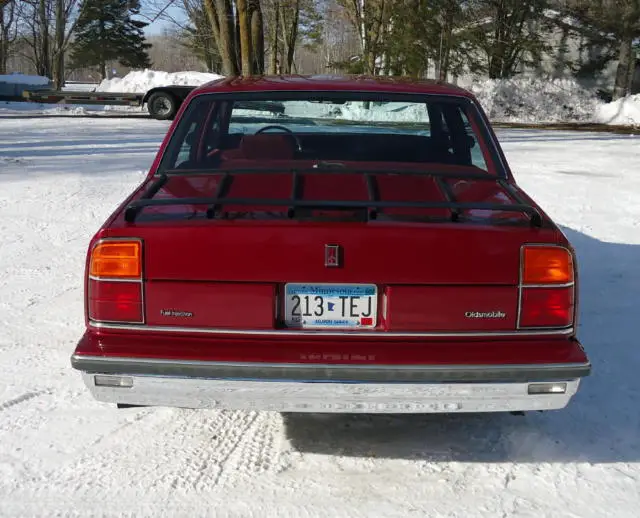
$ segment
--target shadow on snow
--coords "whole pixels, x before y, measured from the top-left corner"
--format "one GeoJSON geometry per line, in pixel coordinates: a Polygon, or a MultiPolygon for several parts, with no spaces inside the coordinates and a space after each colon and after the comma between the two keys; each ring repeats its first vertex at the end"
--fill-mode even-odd
{"type": "Polygon", "coordinates": [[[585,347],[593,365],[592,375],[584,379],[579,391],[567,408],[557,411],[529,413],[524,417],[507,414],[393,415],[285,414],[286,432],[293,447],[299,451],[337,455],[439,461],[496,462],[576,462],[603,463],[640,461],[640,352],[635,339],[638,315],[637,296],[640,291],[640,246],[602,242],[572,229],[562,228],[577,251],[580,274],[580,321],[578,334],[585,347]]]}
{"type": "Polygon", "coordinates": [[[638,135],[618,134],[611,132],[600,132],[582,131],[560,130],[549,131],[542,128],[538,129],[496,129],[496,133],[499,141],[502,144],[518,142],[523,143],[558,142],[558,143],[574,141],[608,141],[621,140],[638,139],[638,135]]]}

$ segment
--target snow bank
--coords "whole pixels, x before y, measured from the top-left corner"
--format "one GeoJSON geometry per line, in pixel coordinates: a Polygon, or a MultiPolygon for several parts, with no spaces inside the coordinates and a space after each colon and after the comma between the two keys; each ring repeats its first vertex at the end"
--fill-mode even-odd
{"type": "Polygon", "coordinates": [[[640,125],[640,94],[628,96],[610,103],[599,106],[595,116],[596,122],[613,125],[640,125]]]}
{"type": "Polygon", "coordinates": [[[26,75],[15,73],[14,74],[4,75],[0,75],[0,83],[21,84],[34,85],[41,86],[45,86],[49,85],[50,81],[47,77],[40,76],[26,75]]]}
{"type": "MultiPolygon", "coordinates": [[[[460,85],[472,91],[477,97],[492,121],[522,123],[547,123],[594,122],[615,125],[640,125],[640,94],[632,96],[607,104],[598,99],[595,91],[581,87],[574,79],[556,80],[520,77],[505,80],[482,80],[464,83],[460,85]]],[[[170,73],[159,71],[145,70],[129,72],[126,76],[102,81],[95,91],[141,93],[158,86],[177,85],[197,86],[224,77],[216,74],[189,71],[170,73]]],[[[322,115],[335,116],[346,119],[403,121],[428,120],[425,114],[416,112],[418,107],[392,103],[378,109],[364,110],[356,103],[347,103],[335,114],[320,104],[316,110],[327,111],[322,115]]],[[[12,74],[0,76],[0,82],[15,84],[49,85],[47,77],[12,74]]],[[[131,107],[105,107],[106,112],[131,107]]],[[[78,89],[73,85],[66,89],[78,89]]],[[[137,108],[130,111],[141,111],[137,108]]]]}
{"type": "Polygon", "coordinates": [[[597,97],[595,92],[581,87],[576,81],[569,79],[556,80],[527,78],[515,78],[499,80],[485,80],[461,86],[468,88],[475,94],[492,121],[530,123],[567,122],[592,122],[595,114],[602,102],[597,97]]]}
{"type": "Polygon", "coordinates": [[[364,108],[363,103],[357,102],[348,102],[340,109],[340,113],[338,119],[363,121],[378,122],[429,122],[426,106],[423,104],[393,102],[385,103],[379,106],[372,102],[371,109],[364,108]]]}
{"type": "Polygon", "coordinates": [[[174,85],[197,86],[224,77],[216,74],[191,71],[171,73],[159,71],[146,70],[142,71],[133,71],[121,78],[115,78],[107,80],[103,80],[95,91],[130,93],[143,93],[154,87],[174,85]]]}

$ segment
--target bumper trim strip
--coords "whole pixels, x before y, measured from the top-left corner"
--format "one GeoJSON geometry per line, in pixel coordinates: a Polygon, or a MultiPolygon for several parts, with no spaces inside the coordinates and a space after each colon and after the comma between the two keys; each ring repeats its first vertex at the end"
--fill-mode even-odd
{"type": "Polygon", "coordinates": [[[111,330],[122,331],[174,333],[255,336],[305,336],[320,337],[337,336],[341,337],[375,339],[408,338],[499,338],[506,337],[517,338],[548,336],[569,336],[574,334],[574,327],[541,329],[537,330],[533,328],[513,331],[460,332],[380,331],[337,331],[315,330],[281,329],[247,329],[209,328],[178,326],[148,325],[135,325],[90,321],[89,327],[99,330],[111,330]]]}
{"type": "Polygon", "coordinates": [[[89,373],[212,379],[236,379],[270,381],[314,382],[407,383],[463,383],[468,382],[521,383],[575,379],[590,375],[590,363],[579,363],[508,365],[380,365],[358,364],[272,363],[194,361],[119,357],[91,356],[74,354],[71,359],[72,366],[78,370],[89,373]]]}

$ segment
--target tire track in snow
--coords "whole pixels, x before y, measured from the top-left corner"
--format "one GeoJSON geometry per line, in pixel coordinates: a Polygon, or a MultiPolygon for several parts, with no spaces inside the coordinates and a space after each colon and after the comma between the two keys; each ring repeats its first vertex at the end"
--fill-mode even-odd
{"type": "Polygon", "coordinates": [[[238,474],[229,469],[228,461],[241,443],[243,437],[257,419],[257,413],[247,413],[236,411],[222,412],[221,427],[214,437],[214,442],[208,448],[206,460],[200,467],[191,485],[195,490],[212,489],[218,486],[221,480],[228,479],[232,481],[238,474]],[[213,473],[207,473],[210,464],[213,469],[213,473]]]}
{"type": "MultiPolygon", "coordinates": [[[[287,454],[280,449],[283,430],[283,422],[280,414],[272,412],[261,412],[256,417],[244,434],[235,449],[230,454],[227,459],[226,469],[221,473],[220,483],[225,486],[233,486],[240,479],[248,480],[255,479],[257,475],[276,474],[287,469],[289,465],[287,454]]],[[[262,483],[266,479],[261,479],[262,483]]]]}
{"type": "Polygon", "coordinates": [[[269,485],[271,475],[286,469],[287,463],[282,460],[288,457],[282,454],[279,447],[283,432],[280,414],[232,411],[202,411],[178,410],[176,416],[176,427],[172,430],[162,430],[154,439],[162,457],[156,460],[156,469],[146,471],[142,484],[182,493],[209,491],[218,487],[234,487],[241,482],[252,484],[269,485]],[[169,435],[172,439],[167,441],[169,435]]]}
{"type": "Polygon", "coordinates": [[[4,402],[0,404],[0,412],[38,397],[47,394],[51,391],[38,391],[36,392],[28,392],[21,395],[17,397],[4,402]]]}

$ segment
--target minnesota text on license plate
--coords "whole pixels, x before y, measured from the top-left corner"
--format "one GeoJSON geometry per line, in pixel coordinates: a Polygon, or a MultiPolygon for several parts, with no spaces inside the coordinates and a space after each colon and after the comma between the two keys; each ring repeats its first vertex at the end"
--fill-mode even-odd
{"type": "Polygon", "coordinates": [[[287,326],[301,328],[374,328],[377,321],[377,289],[376,285],[354,284],[301,284],[286,284],[285,289],[285,321],[287,326]]]}

